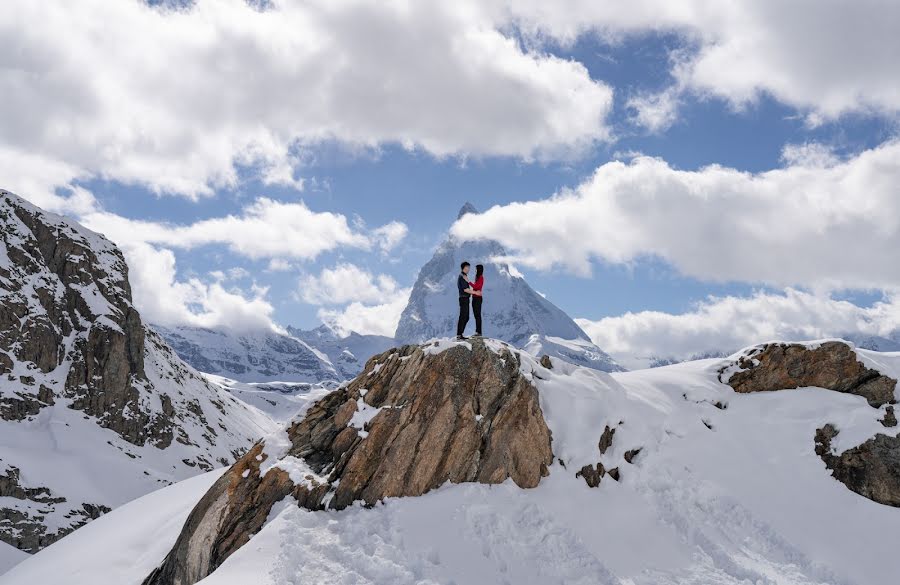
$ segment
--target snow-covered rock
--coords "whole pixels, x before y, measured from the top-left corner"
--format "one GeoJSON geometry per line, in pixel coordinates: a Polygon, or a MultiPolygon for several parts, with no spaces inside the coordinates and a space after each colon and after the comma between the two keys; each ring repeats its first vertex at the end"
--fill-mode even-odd
{"type": "Polygon", "coordinates": [[[212,329],[189,326],[166,327],[158,325],[152,325],[183,360],[201,372],[218,375],[242,382],[303,382],[314,383],[345,378],[335,367],[327,355],[295,336],[275,331],[234,331],[227,329],[212,329]]]}
{"type": "MultiPolygon", "coordinates": [[[[887,405],[875,409],[864,397],[847,392],[802,387],[785,391],[762,387],[740,394],[726,383],[737,373],[750,370],[753,347],[736,355],[638,371],[608,374],[555,359],[539,360],[485,339],[501,372],[514,360],[520,375],[537,389],[540,411],[552,435],[553,464],[535,488],[524,489],[511,479],[501,484],[447,483],[418,497],[391,497],[371,508],[354,504],[342,510],[309,511],[290,496],[273,502],[262,517],[243,516],[261,525],[250,542],[219,561],[202,585],[313,583],[430,584],[467,583],[682,585],[692,583],[791,585],[867,585],[895,582],[900,566],[895,544],[900,525],[900,508],[880,504],[853,491],[832,477],[824,459],[857,450],[875,437],[897,434],[882,424],[887,405]],[[581,471],[587,467],[604,470],[592,489],[581,471]],[[818,432],[826,423],[841,431],[825,438],[818,432]]],[[[172,520],[185,521],[188,498],[198,503],[208,491],[196,481],[166,489],[173,496],[151,501],[155,494],[112,513],[91,526],[17,566],[0,584],[67,582],[71,575],[95,585],[139,585],[177,539],[172,520]]],[[[314,458],[288,460],[292,434],[275,434],[257,462],[264,475],[302,483],[315,481],[314,458]]],[[[473,344],[444,341],[421,349],[425,356],[382,366],[374,375],[404,374],[400,365],[417,359],[447,365],[441,353],[477,351],[473,344]]],[[[857,349],[853,353],[864,366],[896,380],[900,369],[900,356],[857,349]]],[[[366,425],[370,433],[363,439],[349,423],[342,432],[365,444],[398,412],[382,408],[366,425]]],[[[235,491],[260,481],[252,472],[232,478],[235,491]]],[[[455,416],[473,418],[477,407],[462,399],[455,416]]],[[[381,384],[373,381],[369,406],[380,404],[381,384]]],[[[351,399],[344,415],[349,422],[360,406],[351,399]]],[[[465,369],[449,368],[442,376],[467,376],[465,369]]],[[[811,353],[824,344],[805,344],[811,353]]],[[[196,542],[197,551],[213,543],[196,542]]],[[[899,465],[883,458],[877,464],[899,465]]]]}
{"type": "MultiPolygon", "coordinates": [[[[562,358],[577,364],[605,371],[622,370],[611,357],[591,342],[587,334],[563,311],[533,289],[513,266],[502,260],[508,253],[498,242],[490,240],[460,241],[451,237],[437,249],[432,258],[420,271],[412,290],[409,302],[402,313],[395,336],[398,343],[421,343],[429,339],[454,335],[458,316],[458,293],[456,284],[461,261],[471,262],[470,280],[474,280],[475,264],[483,264],[485,268],[485,282],[483,307],[484,335],[506,341],[533,354],[544,353],[562,358]]],[[[460,211],[459,216],[478,212],[468,202],[460,211]]],[[[468,333],[474,332],[474,317],[466,328],[468,333]]]]}
{"type": "Polygon", "coordinates": [[[312,330],[303,330],[289,326],[287,328],[288,333],[326,355],[342,379],[349,380],[359,374],[368,359],[372,356],[383,352],[397,344],[393,338],[377,335],[366,335],[353,332],[345,336],[339,336],[325,324],[312,330]]]}
{"type": "Polygon", "coordinates": [[[103,513],[147,492],[215,467],[229,464],[275,424],[270,419],[206,380],[179,359],[157,334],[145,328],[132,304],[126,264],[120,251],[108,240],[63,217],[46,213],[7,191],[0,191],[0,540],[27,551],[36,551],[103,513]]]}

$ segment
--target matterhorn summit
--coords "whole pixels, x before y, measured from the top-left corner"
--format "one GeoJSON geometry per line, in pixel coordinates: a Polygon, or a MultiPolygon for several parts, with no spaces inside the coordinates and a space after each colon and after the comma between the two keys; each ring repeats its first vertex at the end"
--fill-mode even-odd
{"type": "MultiPolygon", "coordinates": [[[[461,262],[468,261],[474,266],[482,263],[485,268],[484,304],[483,308],[484,334],[522,348],[533,355],[548,354],[581,365],[604,371],[617,371],[622,369],[610,356],[591,342],[587,334],[562,310],[532,288],[513,265],[503,260],[509,254],[501,244],[493,240],[463,241],[451,236],[439,246],[431,260],[421,269],[412,290],[409,301],[401,316],[395,336],[398,343],[421,343],[431,338],[451,336],[455,331],[458,310],[456,280],[461,262]]],[[[457,218],[479,211],[470,203],[465,203],[457,218]]],[[[470,319],[469,329],[474,325],[470,319]]]]}

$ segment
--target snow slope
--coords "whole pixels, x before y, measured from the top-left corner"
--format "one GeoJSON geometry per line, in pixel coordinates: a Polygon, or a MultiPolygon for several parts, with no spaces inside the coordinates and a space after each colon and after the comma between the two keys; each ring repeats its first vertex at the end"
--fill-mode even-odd
{"type": "Polygon", "coordinates": [[[322,397],[337,386],[337,382],[329,382],[318,384],[314,384],[298,382],[277,382],[245,383],[210,374],[202,374],[208,381],[219,386],[243,402],[257,408],[275,421],[282,423],[288,421],[293,417],[310,402],[322,397]]]}
{"type": "MultiPolygon", "coordinates": [[[[411,293],[409,302],[402,313],[395,335],[398,343],[421,343],[432,338],[455,335],[458,312],[457,279],[461,262],[465,260],[472,264],[470,280],[474,280],[475,265],[480,263],[485,265],[485,282],[483,308],[484,335],[504,340],[533,354],[546,353],[582,365],[606,371],[621,370],[612,358],[591,342],[588,336],[567,314],[534,290],[514,267],[501,259],[508,254],[498,242],[489,240],[460,242],[451,237],[438,248],[433,257],[420,271],[411,293]]],[[[477,212],[469,203],[460,210],[460,215],[477,212]]],[[[474,318],[470,318],[466,332],[474,333],[474,318]]]]}
{"type": "MultiPolygon", "coordinates": [[[[895,582],[900,566],[896,548],[900,511],[861,497],[833,479],[814,450],[814,430],[829,422],[841,429],[835,448],[842,451],[885,429],[876,421],[885,414],[856,396],[812,388],[740,395],[718,380],[718,371],[728,360],[711,359],[640,371],[609,374],[555,360],[550,371],[523,355],[522,370],[533,375],[558,460],[538,487],[523,491],[510,482],[493,486],[477,484],[446,485],[421,497],[392,499],[370,510],[357,506],[338,512],[308,512],[287,501],[274,508],[265,527],[202,583],[208,585],[311,583],[323,584],[438,584],[457,583],[666,585],[670,584],[763,585],[881,585],[895,582]],[[620,482],[607,477],[592,489],[574,471],[598,461],[621,472],[620,482]],[[610,448],[600,456],[597,443],[606,425],[616,429],[610,448]]],[[[172,520],[157,512],[137,523],[125,507],[107,516],[95,539],[77,532],[70,541],[92,567],[102,545],[113,558],[123,558],[151,541],[172,520]]],[[[24,563],[0,583],[59,582],[80,564],[79,555],[53,555],[67,544],[66,540],[24,563]]],[[[152,563],[142,560],[136,568],[109,576],[101,564],[80,574],[93,585],[138,585],[152,563]]],[[[900,372],[900,354],[856,350],[864,363],[894,377],[900,372]]]]}
{"type": "Polygon", "coordinates": [[[3,542],[0,542],[0,575],[4,574],[14,566],[30,557],[28,554],[3,542]]]}
{"type": "Polygon", "coordinates": [[[344,377],[334,366],[328,356],[297,337],[274,331],[254,331],[240,332],[223,329],[211,329],[188,326],[167,327],[152,325],[181,358],[199,371],[222,376],[242,382],[270,382],[274,381],[315,383],[330,380],[338,380],[344,377]]]}
{"type": "Polygon", "coordinates": [[[176,540],[183,524],[194,505],[225,470],[219,469],[192,478],[156,491],[127,504],[89,524],[23,562],[4,575],[0,575],[0,583],[7,585],[19,584],[48,585],[67,583],[100,585],[105,583],[121,585],[140,582],[139,573],[149,573],[176,540]]]}

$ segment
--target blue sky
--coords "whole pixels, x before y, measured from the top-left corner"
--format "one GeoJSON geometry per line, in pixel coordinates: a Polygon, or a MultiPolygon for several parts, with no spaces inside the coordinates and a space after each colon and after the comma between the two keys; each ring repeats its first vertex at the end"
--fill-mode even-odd
{"type": "MultiPolygon", "coordinates": [[[[707,314],[729,307],[754,322],[749,335],[838,334],[852,322],[861,333],[888,335],[893,329],[894,281],[874,268],[842,266],[853,262],[803,247],[832,230],[853,243],[859,234],[877,234],[882,249],[897,240],[896,226],[871,214],[845,222],[835,211],[865,196],[860,208],[875,208],[900,197],[881,177],[856,181],[868,152],[893,170],[900,93],[884,64],[895,43],[885,27],[840,29],[844,7],[828,6],[822,19],[778,12],[777,3],[736,3],[731,13],[701,15],[652,2],[636,3],[625,16],[575,2],[566,11],[513,2],[504,10],[402,9],[357,3],[326,5],[277,2],[259,14],[232,0],[205,0],[174,10],[135,5],[115,8],[108,16],[136,40],[135,55],[104,57],[86,82],[67,74],[81,66],[64,43],[86,43],[84,53],[104,54],[94,37],[61,40],[48,25],[22,41],[18,68],[32,77],[7,76],[18,97],[5,118],[8,186],[39,204],[73,216],[114,238],[126,251],[138,287],[160,304],[141,307],[150,320],[193,321],[192,313],[226,314],[247,299],[259,301],[240,310],[265,312],[263,322],[316,327],[324,310],[338,313],[355,301],[371,307],[403,295],[466,201],[492,213],[466,235],[497,236],[516,256],[529,282],[574,317],[587,319],[585,326],[598,343],[621,345],[621,351],[676,354],[704,351],[690,335],[706,334],[718,345],[745,341],[728,333],[734,322],[707,314]],[[339,215],[365,244],[333,245],[308,253],[239,251],[220,236],[178,244],[140,235],[128,222],[172,228],[230,215],[239,217],[259,198],[339,215]],[[621,192],[643,184],[625,181],[614,194],[591,181],[598,168],[606,168],[612,185],[624,174],[652,173],[662,185],[649,201],[676,201],[665,181],[683,181],[687,198],[671,217],[671,240],[655,239],[647,226],[610,224],[600,215],[588,231],[641,235],[566,241],[563,224],[578,217],[550,197],[563,190],[591,209],[625,210],[619,220],[641,224],[641,213],[625,208],[642,197],[621,192]],[[783,247],[766,247],[770,265],[799,248],[821,271],[715,268],[724,259],[704,252],[747,244],[769,226],[783,247]],[[792,201],[793,179],[765,174],[777,170],[810,177],[808,236],[796,242],[778,232],[770,197],[792,201]],[[347,264],[377,284],[365,299],[337,290],[333,305],[302,298],[307,279],[347,264]],[[138,49],[159,50],[160,34],[177,46],[192,30],[209,36],[213,50],[198,58],[187,43],[169,75],[138,49]],[[703,202],[732,190],[722,216],[751,219],[702,234],[688,219],[713,211],[703,202]],[[290,29],[291,19],[312,26],[308,35],[337,43],[306,62],[297,55],[307,48],[290,29]],[[521,225],[529,208],[555,219],[528,232],[552,240],[554,253],[533,250],[521,225]],[[405,237],[381,250],[372,231],[394,221],[406,226],[405,237]],[[868,39],[836,60],[830,53],[836,37],[868,39]],[[234,306],[211,309],[211,286],[218,283],[234,306]],[[24,61],[29,42],[41,42],[48,59],[24,61]],[[710,188],[708,165],[719,165],[733,173],[710,188]],[[166,253],[172,273],[155,279],[151,259],[162,262],[166,253]],[[27,114],[29,102],[58,120],[55,125],[27,114]],[[650,113],[666,119],[655,125],[640,117],[642,98],[650,113]],[[473,30],[482,31],[475,48],[457,44],[473,30]],[[794,17],[804,28],[805,45],[790,35],[794,17]],[[754,219],[755,196],[766,200],[766,213],[754,219]],[[749,41],[729,29],[744,19],[749,41]],[[660,346],[653,346],[653,327],[665,327],[660,346]],[[665,168],[634,162],[651,156],[665,168]],[[241,26],[257,18],[260,32],[241,26]],[[332,62],[345,64],[322,78],[332,62]],[[537,207],[519,209],[515,202],[533,202],[537,207]],[[603,165],[623,160],[623,169],[603,165]],[[114,97],[135,95],[128,104],[114,97]]],[[[875,2],[858,10],[888,22],[897,15],[889,3],[875,2]]],[[[59,17],[92,4],[88,2],[47,8],[59,17]]],[[[0,25],[35,16],[23,5],[0,25]]]]}

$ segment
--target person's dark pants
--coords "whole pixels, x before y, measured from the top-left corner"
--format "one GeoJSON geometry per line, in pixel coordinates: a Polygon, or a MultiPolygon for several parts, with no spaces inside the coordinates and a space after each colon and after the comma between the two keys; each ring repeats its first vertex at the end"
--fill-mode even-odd
{"type": "Polygon", "coordinates": [[[462,336],[469,319],[469,299],[467,295],[466,297],[459,297],[459,307],[460,309],[457,327],[457,336],[462,336]]]}
{"type": "Polygon", "coordinates": [[[475,295],[472,299],[472,307],[474,315],[476,327],[476,335],[482,335],[482,316],[481,312],[483,297],[475,295]]]}

